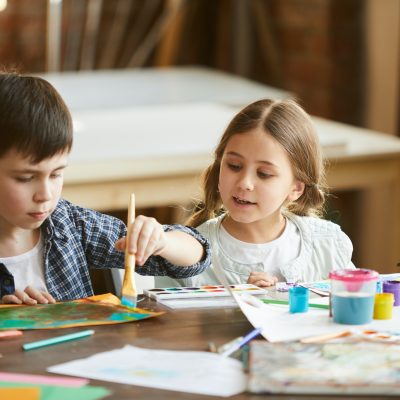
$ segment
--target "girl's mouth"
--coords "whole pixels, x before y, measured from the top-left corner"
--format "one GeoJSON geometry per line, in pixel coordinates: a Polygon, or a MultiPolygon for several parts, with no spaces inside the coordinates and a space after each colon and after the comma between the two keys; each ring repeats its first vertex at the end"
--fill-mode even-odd
{"type": "Polygon", "coordinates": [[[252,202],[251,202],[244,199],[238,198],[240,197],[233,196],[234,201],[239,204],[242,205],[252,205],[257,204],[252,202]]]}

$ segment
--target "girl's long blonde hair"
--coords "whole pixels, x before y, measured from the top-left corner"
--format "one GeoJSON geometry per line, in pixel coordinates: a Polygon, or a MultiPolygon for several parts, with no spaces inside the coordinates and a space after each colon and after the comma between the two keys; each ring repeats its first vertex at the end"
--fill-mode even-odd
{"type": "Polygon", "coordinates": [[[304,193],[297,200],[286,205],[286,211],[300,216],[313,215],[318,216],[322,215],[326,192],[324,169],[321,149],[316,131],[309,115],[293,100],[277,100],[264,99],[255,102],[247,106],[238,113],[228,125],[214,153],[214,162],[203,172],[203,199],[196,204],[192,216],[188,219],[187,224],[195,227],[225,211],[222,204],[218,189],[219,177],[221,160],[229,139],[235,134],[244,134],[258,127],[262,127],[266,134],[270,135],[281,144],[288,154],[295,178],[305,184],[304,193]]]}

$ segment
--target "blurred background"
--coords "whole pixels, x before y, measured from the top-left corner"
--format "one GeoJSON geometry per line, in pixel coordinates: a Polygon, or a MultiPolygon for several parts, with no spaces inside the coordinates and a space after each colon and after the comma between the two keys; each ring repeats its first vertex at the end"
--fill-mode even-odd
{"type": "MultiPolygon", "coordinates": [[[[400,0],[54,0],[0,0],[0,64],[5,68],[15,68],[24,73],[39,73],[182,66],[203,66],[226,72],[289,92],[297,98],[308,113],[334,121],[365,128],[397,137],[400,131],[400,0]]],[[[329,203],[327,217],[339,223],[352,239],[355,247],[354,260],[357,266],[395,272],[400,250],[400,243],[396,242],[397,249],[389,257],[361,250],[367,247],[360,237],[362,219],[368,218],[368,214],[358,212],[363,194],[359,189],[349,187],[344,190],[334,191],[329,203]]],[[[140,211],[158,217],[161,222],[174,222],[177,213],[170,213],[171,207],[157,207],[140,211]]],[[[397,158],[396,171],[395,179],[400,179],[400,167],[397,158]]],[[[125,218],[124,211],[109,210],[115,215],[125,218]]],[[[376,232],[376,236],[393,235],[394,230],[387,232],[376,232]]],[[[368,240],[375,241],[373,232],[368,235],[368,240]]],[[[398,213],[384,218],[398,218],[398,213]]],[[[395,228],[395,235],[399,235],[399,229],[395,228]]],[[[396,188],[397,201],[400,196],[396,188]]]]}
{"type": "Polygon", "coordinates": [[[8,67],[13,66],[24,72],[62,71],[180,65],[203,65],[232,73],[293,92],[310,114],[394,134],[399,132],[399,98],[400,0],[128,0],[1,0],[0,25],[0,63],[8,67]]]}

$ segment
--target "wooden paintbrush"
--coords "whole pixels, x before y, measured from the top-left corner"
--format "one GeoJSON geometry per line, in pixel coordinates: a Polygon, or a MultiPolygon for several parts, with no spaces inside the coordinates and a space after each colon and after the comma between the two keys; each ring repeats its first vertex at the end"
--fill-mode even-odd
{"type": "Polygon", "coordinates": [[[135,266],[135,255],[129,252],[128,246],[129,244],[131,233],[131,226],[134,221],[135,217],[135,197],[133,192],[130,197],[129,208],[128,206],[127,232],[125,254],[125,270],[123,283],[121,293],[121,304],[128,307],[136,307],[137,303],[137,293],[134,276],[135,266]]]}

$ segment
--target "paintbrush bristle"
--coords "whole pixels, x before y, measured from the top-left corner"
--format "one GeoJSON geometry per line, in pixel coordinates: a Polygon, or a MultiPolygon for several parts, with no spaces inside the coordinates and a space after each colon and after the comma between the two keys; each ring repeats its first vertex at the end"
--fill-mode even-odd
{"type": "Polygon", "coordinates": [[[132,308],[136,308],[137,304],[137,296],[122,295],[121,300],[121,305],[132,308]]]}

